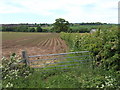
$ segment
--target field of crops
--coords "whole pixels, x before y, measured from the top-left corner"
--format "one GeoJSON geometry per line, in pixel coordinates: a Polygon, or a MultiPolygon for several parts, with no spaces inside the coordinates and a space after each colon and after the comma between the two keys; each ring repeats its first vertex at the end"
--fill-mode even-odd
{"type": "MultiPolygon", "coordinates": [[[[3,41],[2,47],[3,53],[4,56],[8,56],[13,53],[15,52],[17,54],[21,55],[21,50],[25,50],[27,51],[29,55],[33,55],[55,53],[66,52],[64,51],[68,50],[67,46],[69,47],[69,51],[91,51],[90,54],[94,59],[89,64],[87,60],[87,62],[80,64],[79,68],[69,66],[72,69],[58,69],[55,67],[53,67],[58,61],[59,63],[56,65],[61,65],[61,66],[57,68],[62,68],[63,63],[59,62],[60,61],[59,58],[57,61],[53,60],[50,61],[46,60],[50,57],[45,57],[43,61],[32,63],[36,68],[37,67],[45,67],[42,69],[32,68],[30,67],[35,67],[34,66],[26,67],[25,63],[24,65],[18,64],[13,68],[11,67],[21,59],[15,56],[11,56],[9,59],[3,58],[2,59],[3,67],[2,65],[3,77],[3,87],[25,88],[78,88],[120,88],[120,80],[119,82],[120,74],[120,67],[119,58],[120,56],[119,51],[119,47],[120,43],[118,37],[117,27],[114,27],[109,30],[105,29],[102,29],[90,34],[91,33],[67,33],[61,32],[60,35],[55,33],[22,33],[4,32],[2,33],[3,37],[2,41],[3,41]],[[47,72],[47,67],[48,65],[48,69],[55,69],[53,70],[48,70],[47,72]],[[44,66],[36,66],[41,64],[44,66]],[[48,63],[51,64],[49,68],[48,63]],[[89,68],[87,67],[85,66],[89,66],[89,68]],[[66,43],[64,41],[65,39],[66,43]]],[[[69,58],[66,59],[62,59],[68,63],[64,63],[68,66],[69,61],[73,61],[69,58]]],[[[73,60],[80,59],[75,57],[73,60]]],[[[67,57],[71,57],[73,55],[71,55],[67,57]]],[[[72,62],[73,65],[76,62],[72,62]]],[[[39,60],[42,59],[38,58],[39,60]]],[[[83,56],[82,59],[83,61],[83,56]]],[[[77,61],[76,64],[78,63],[77,61]]]]}
{"type": "Polygon", "coordinates": [[[17,55],[21,55],[21,51],[24,50],[26,50],[27,51],[29,55],[35,55],[55,53],[65,52],[67,49],[67,47],[64,41],[60,39],[59,34],[53,33],[30,33],[14,32],[2,32],[2,55],[8,57],[13,53],[16,53],[17,55]]]}

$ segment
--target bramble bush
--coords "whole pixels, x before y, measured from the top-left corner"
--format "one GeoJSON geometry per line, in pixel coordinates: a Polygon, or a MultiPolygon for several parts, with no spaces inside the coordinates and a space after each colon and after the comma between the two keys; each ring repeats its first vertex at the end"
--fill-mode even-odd
{"type": "Polygon", "coordinates": [[[51,71],[44,73],[46,72],[41,72],[40,70],[36,71],[32,70],[30,67],[26,67],[26,65],[24,64],[20,64],[18,61],[22,59],[20,58],[15,55],[13,56],[11,56],[9,60],[5,58],[2,58],[2,63],[3,63],[1,67],[2,67],[3,77],[3,88],[120,88],[120,86],[118,82],[119,79],[116,79],[116,76],[113,72],[112,74],[114,75],[108,74],[106,75],[104,70],[104,73],[101,72],[97,73],[94,73],[100,70],[97,70],[92,73],[91,71],[84,71],[87,73],[83,73],[81,70],[84,68],[78,69],[72,70],[72,69],[66,72],[67,71],[60,72],[62,71],[51,71]]]}
{"type": "MultiPolygon", "coordinates": [[[[89,86],[89,84],[94,84],[96,87],[113,87],[114,89],[113,81],[116,79],[116,80],[120,78],[120,53],[119,47],[120,49],[120,44],[119,40],[120,40],[118,33],[119,33],[118,27],[112,27],[108,29],[100,29],[93,33],[83,33],[85,34],[77,33],[63,33],[62,31],[61,35],[60,35],[63,40],[65,40],[69,47],[70,47],[71,51],[84,51],[86,50],[91,52],[91,54],[94,58],[94,66],[95,68],[99,68],[106,71],[111,72],[113,72],[109,75],[107,74],[103,76],[110,77],[108,76],[113,77],[107,79],[107,80],[104,78],[105,79],[101,79],[102,78],[100,74],[100,77],[96,76],[89,81],[91,82],[86,82],[87,84],[84,83],[84,84],[89,86]],[[98,86],[97,85],[95,82],[92,82],[93,80],[97,82],[100,82],[101,84],[98,86]],[[111,79],[114,77],[111,76],[114,76],[115,79],[113,80],[111,79]],[[104,82],[102,85],[101,80],[104,82]],[[110,85],[108,84],[111,83],[110,85]],[[115,74],[112,74],[113,73],[115,74]]],[[[120,87],[120,82],[118,81],[114,81],[117,82],[117,87],[120,87]]],[[[105,73],[104,71],[100,73],[105,73]]]]}
{"type": "Polygon", "coordinates": [[[108,30],[106,29],[100,29],[96,32],[89,34],[91,33],[86,33],[82,34],[78,33],[61,33],[61,38],[65,40],[72,52],[73,51],[82,51],[84,50],[91,51],[91,55],[94,57],[94,65],[95,69],[93,71],[87,70],[89,71],[85,71],[84,68],[72,70],[65,72],[54,71],[46,73],[45,74],[41,72],[37,71],[35,73],[35,70],[29,67],[28,67],[24,64],[20,63],[21,58],[18,56],[14,54],[8,59],[4,57],[2,59],[2,63],[1,67],[2,71],[2,75],[3,83],[2,81],[3,88],[49,88],[66,88],[64,87],[71,88],[69,87],[74,88],[74,87],[81,88],[120,88],[120,80],[119,82],[120,74],[120,48],[120,43],[118,35],[117,27],[110,27],[112,28],[108,30]],[[86,73],[84,73],[80,70],[82,70],[86,73]]]}
{"type": "Polygon", "coordinates": [[[117,26],[115,29],[114,27],[114,31],[112,27],[110,30],[100,30],[100,29],[94,33],[88,34],[89,33],[84,34],[76,33],[63,33],[62,31],[61,36],[61,38],[65,40],[69,46],[73,51],[79,51],[86,50],[91,51],[91,53],[94,57],[95,58],[95,62],[100,64],[100,65],[105,68],[103,69],[111,70],[120,71],[120,61],[119,63],[120,58],[120,54],[118,53],[119,49],[118,49],[120,45],[117,44],[119,44],[118,41],[119,43],[118,37],[118,33],[117,26]]]}
{"type": "Polygon", "coordinates": [[[2,60],[2,66],[1,64],[2,72],[2,86],[3,88],[7,88],[14,87],[15,82],[21,78],[23,78],[23,79],[28,77],[29,76],[33,73],[33,69],[32,69],[24,64],[22,63],[20,63],[21,58],[18,56],[14,54],[15,55],[10,56],[10,59],[8,59],[4,57],[0,60],[2,60]]]}

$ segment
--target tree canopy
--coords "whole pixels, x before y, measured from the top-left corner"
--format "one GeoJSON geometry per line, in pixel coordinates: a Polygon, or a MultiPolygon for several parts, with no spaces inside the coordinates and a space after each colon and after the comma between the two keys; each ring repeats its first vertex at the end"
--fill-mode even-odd
{"type": "Polygon", "coordinates": [[[55,23],[53,23],[53,31],[58,32],[67,32],[69,29],[69,22],[64,19],[60,18],[59,18],[55,20],[55,23]]]}
{"type": "Polygon", "coordinates": [[[42,32],[42,29],[39,25],[37,28],[37,32],[42,32]]]}

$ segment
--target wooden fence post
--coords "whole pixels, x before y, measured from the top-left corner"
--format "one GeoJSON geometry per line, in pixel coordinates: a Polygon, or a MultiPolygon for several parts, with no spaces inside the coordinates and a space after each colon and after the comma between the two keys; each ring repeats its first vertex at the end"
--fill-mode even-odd
{"type": "Polygon", "coordinates": [[[22,51],[22,57],[25,61],[27,67],[29,64],[29,60],[28,59],[27,52],[26,51],[22,51]]]}

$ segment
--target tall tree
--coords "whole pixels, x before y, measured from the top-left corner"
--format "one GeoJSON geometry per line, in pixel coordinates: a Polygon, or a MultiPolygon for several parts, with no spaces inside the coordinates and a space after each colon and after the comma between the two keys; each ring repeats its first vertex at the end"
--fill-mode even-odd
{"type": "Polygon", "coordinates": [[[37,32],[42,32],[42,29],[39,25],[37,28],[37,32]]]}
{"type": "Polygon", "coordinates": [[[55,23],[53,23],[53,30],[56,32],[67,32],[69,29],[69,24],[70,26],[69,22],[64,19],[60,18],[59,18],[55,20],[55,23]]]}

